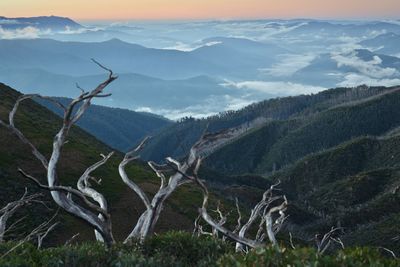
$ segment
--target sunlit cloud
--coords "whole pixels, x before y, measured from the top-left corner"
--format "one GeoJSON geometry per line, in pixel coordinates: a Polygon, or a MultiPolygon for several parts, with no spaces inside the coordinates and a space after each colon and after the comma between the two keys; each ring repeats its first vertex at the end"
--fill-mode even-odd
{"type": "Polygon", "coordinates": [[[208,42],[203,44],[199,44],[199,42],[198,42],[191,44],[180,42],[175,42],[177,43],[173,46],[169,46],[164,48],[165,49],[170,49],[182,51],[187,52],[189,52],[200,48],[203,47],[213,46],[214,45],[220,44],[223,42],[219,42],[215,41],[217,42],[208,42]]]}
{"type": "Polygon", "coordinates": [[[378,55],[374,55],[372,59],[368,61],[365,61],[359,58],[356,51],[352,51],[351,53],[345,54],[336,54],[332,55],[332,59],[336,61],[339,68],[343,66],[347,66],[353,68],[362,74],[368,77],[376,78],[381,79],[381,78],[390,77],[399,73],[395,68],[381,67],[382,60],[378,55]]]}
{"type": "Polygon", "coordinates": [[[249,96],[236,97],[229,95],[222,95],[220,96],[211,96],[205,99],[198,104],[189,105],[185,107],[181,108],[167,108],[159,107],[141,106],[134,109],[135,111],[140,112],[146,112],[161,115],[172,120],[177,120],[183,117],[203,118],[215,115],[221,112],[231,110],[237,110],[255,102],[255,99],[247,98],[249,96]]]}
{"type": "Polygon", "coordinates": [[[280,81],[276,82],[256,81],[249,81],[237,82],[227,81],[221,85],[228,87],[243,90],[250,90],[259,92],[271,95],[279,96],[283,96],[305,94],[310,94],[319,92],[327,88],[317,86],[305,85],[296,83],[280,81]]]}
{"type": "Polygon", "coordinates": [[[98,31],[103,30],[103,28],[97,27],[85,27],[74,29],[66,25],[65,30],[58,31],[57,33],[62,34],[69,34],[71,35],[76,34],[80,34],[88,32],[94,32],[98,31]]]}
{"type": "Polygon", "coordinates": [[[343,81],[337,84],[337,86],[344,87],[353,87],[358,86],[364,84],[370,86],[393,86],[400,85],[400,78],[395,78],[391,79],[389,78],[377,79],[369,77],[365,75],[357,74],[353,73],[345,76],[343,81]]]}
{"type": "Polygon", "coordinates": [[[13,30],[3,29],[0,25],[0,39],[32,39],[39,38],[40,32],[42,32],[38,29],[34,27],[30,26],[24,28],[20,28],[13,30]]]}

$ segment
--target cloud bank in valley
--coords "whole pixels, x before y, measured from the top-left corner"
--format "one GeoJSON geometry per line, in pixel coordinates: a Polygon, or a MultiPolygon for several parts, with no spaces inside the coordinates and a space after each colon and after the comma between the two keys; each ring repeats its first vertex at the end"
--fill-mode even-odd
{"type": "Polygon", "coordinates": [[[0,25],[0,39],[32,39],[39,38],[41,31],[38,29],[34,27],[30,26],[22,28],[19,28],[14,30],[4,29],[0,25]]]}
{"type": "Polygon", "coordinates": [[[316,54],[309,53],[307,54],[294,54],[280,55],[280,61],[269,68],[263,68],[259,69],[262,73],[273,76],[278,77],[285,77],[293,75],[297,71],[305,67],[309,66],[312,61],[316,58],[316,54]]]}
{"type": "Polygon", "coordinates": [[[241,97],[236,97],[228,95],[221,95],[219,96],[210,96],[205,99],[200,103],[187,106],[183,108],[167,108],[157,107],[141,106],[132,109],[138,112],[146,112],[161,115],[168,118],[172,120],[177,120],[183,117],[187,117],[200,118],[211,116],[225,111],[236,110],[240,109],[257,101],[249,95],[241,97]]]}
{"type": "Polygon", "coordinates": [[[371,60],[364,60],[358,57],[356,51],[352,51],[352,52],[344,55],[342,54],[333,55],[332,57],[337,63],[338,68],[343,66],[347,66],[353,68],[360,73],[367,76],[374,78],[380,78],[391,77],[399,73],[395,68],[383,67],[381,66],[382,60],[379,56],[375,55],[373,57],[371,60]]]}
{"type": "MultiPolygon", "coordinates": [[[[182,90],[182,93],[158,102],[148,99],[127,103],[116,98],[112,101],[104,101],[103,105],[114,106],[163,115],[171,119],[178,119],[183,116],[202,117],[216,114],[223,111],[239,109],[249,104],[269,98],[306,94],[313,94],[335,86],[382,85],[390,86],[400,84],[400,61],[380,54],[363,46],[361,41],[370,39],[388,31],[378,27],[379,23],[359,22],[332,22],[305,20],[264,20],[244,21],[214,20],[212,21],[162,22],[143,22],[131,21],[120,23],[99,22],[79,28],[69,28],[54,30],[40,30],[32,26],[16,29],[0,28],[0,39],[21,39],[48,38],[64,41],[89,42],[102,42],[114,38],[152,48],[146,51],[150,57],[162,61],[165,54],[175,55],[174,51],[165,51],[165,49],[182,51],[186,53],[178,53],[182,60],[175,62],[171,69],[182,68],[182,73],[187,71],[187,76],[172,78],[173,73],[163,76],[156,72],[158,68],[169,69],[168,63],[161,66],[154,64],[148,68],[141,62],[132,58],[136,66],[134,73],[147,76],[150,81],[154,78],[167,80],[182,79],[190,81],[190,86],[197,82],[198,86],[193,87],[196,92],[191,94],[190,90],[182,90]],[[215,46],[224,43],[218,47],[194,51],[199,48],[215,46]],[[267,49],[277,49],[281,52],[271,53],[267,49]]],[[[112,64],[107,66],[116,69],[128,56],[119,62],[118,55],[111,60],[112,64]]],[[[400,24],[392,23],[388,26],[400,35],[400,24]]],[[[34,77],[28,76],[31,88],[37,88],[34,77]]],[[[123,74],[132,70],[130,65],[121,67],[123,74]]],[[[129,47],[121,42],[109,42],[116,46],[129,47]]],[[[150,85],[142,84],[143,88],[149,88],[150,85]]],[[[65,54],[66,58],[76,55],[65,54]]]]}
{"type": "Polygon", "coordinates": [[[296,83],[280,81],[276,82],[260,81],[245,81],[239,82],[225,81],[227,82],[220,84],[226,87],[235,88],[240,90],[253,91],[273,96],[286,96],[293,95],[308,94],[317,93],[327,88],[317,86],[305,85],[296,83]]]}

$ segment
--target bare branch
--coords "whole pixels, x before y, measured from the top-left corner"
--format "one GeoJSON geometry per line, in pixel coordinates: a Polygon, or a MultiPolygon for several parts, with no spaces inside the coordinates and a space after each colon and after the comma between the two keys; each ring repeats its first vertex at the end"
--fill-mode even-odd
{"type": "MultiPolygon", "coordinates": [[[[221,203],[222,202],[218,201],[217,208],[214,212],[215,212],[219,215],[219,219],[220,218],[218,223],[221,227],[222,226],[226,223],[227,219],[227,216],[223,215],[223,214],[220,208],[221,203]]],[[[218,237],[218,231],[217,229],[213,229],[213,233],[212,233],[214,237],[218,237]]],[[[223,239],[225,237],[224,235],[223,239]]]]}
{"type": "Polygon", "coordinates": [[[210,148],[221,144],[217,137],[224,135],[226,139],[231,136],[225,132],[224,134],[204,135],[192,148],[190,154],[184,162],[179,162],[171,158],[166,159],[168,167],[167,166],[157,165],[152,162],[147,163],[161,180],[160,188],[150,202],[146,194],[132,181],[128,177],[125,171],[125,165],[129,162],[137,158],[136,153],[144,144],[146,140],[144,140],[138,148],[126,154],[124,159],[119,166],[119,172],[122,179],[128,186],[137,193],[147,208],[140,217],[133,230],[125,241],[126,243],[135,238],[143,241],[147,236],[153,232],[156,223],[163,208],[165,200],[180,186],[194,180],[194,178],[188,180],[186,173],[189,169],[197,168],[197,155],[206,152],[210,148]],[[165,171],[170,171],[172,167],[173,172],[174,171],[167,181],[165,171]]]}
{"type": "MultiPolygon", "coordinates": [[[[100,208],[103,212],[98,214],[99,219],[106,223],[108,228],[111,229],[111,220],[110,215],[108,212],[108,207],[107,202],[104,196],[97,191],[91,187],[89,180],[95,180],[98,184],[98,182],[94,177],[90,176],[92,172],[101,166],[104,165],[113,154],[115,152],[110,152],[107,156],[101,155],[103,159],[89,167],[79,179],[77,183],[78,188],[81,193],[97,202],[100,208]]],[[[101,234],[95,229],[96,240],[103,242],[104,240],[101,234]]]]}
{"type": "Polygon", "coordinates": [[[53,231],[55,228],[60,222],[56,222],[51,225],[50,224],[57,216],[59,211],[58,209],[55,214],[46,222],[42,224],[36,233],[31,233],[31,235],[37,235],[38,243],[37,248],[39,249],[42,247],[43,241],[51,231],[53,231]],[[49,227],[46,226],[50,225],[49,227]]]}
{"type": "Polygon", "coordinates": [[[291,233],[292,232],[289,232],[289,236],[290,244],[293,250],[294,249],[296,248],[293,242],[293,237],[291,233]]]}
{"type": "Polygon", "coordinates": [[[92,58],[91,60],[100,67],[105,70],[109,72],[109,78],[112,78],[113,76],[113,71],[110,69],[106,67],[94,59],[92,58]]]}
{"type": "Polygon", "coordinates": [[[80,86],[77,82],[76,84],[76,88],[80,90],[82,95],[85,94],[85,90],[81,87],[80,86]]]}
{"type": "Polygon", "coordinates": [[[48,166],[48,162],[45,156],[37,149],[33,143],[28,140],[22,132],[15,127],[15,124],[14,119],[17,111],[21,103],[25,100],[30,99],[36,97],[36,98],[40,98],[51,101],[52,102],[59,106],[65,111],[66,109],[61,103],[49,97],[45,97],[37,94],[31,94],[27,95],[21,95],[17,100],[9,114],[9,124],[7,124],[0,120],[0,125],[2,125],[7,128],[13,133],[25,144],[29,146],[31,150],[33,155],[40,161],[43,167],[47,170],[48,166]]]}
{"type": "MultiPolygon", "coordinates": [[[[79,191],[71,187],[59,186],[47,186],[42,184],[34,177],[26,173],[21,169],[19,167],[18,172],[19,172],[26,178],[34,182],[39,188],[44,189],[49,191],[53,191],[64,192],[78,197],[86,203],[89,207],[90,208],[100,213],[103,213],[103,210],[99,207],[95,205],[86,198],[84,194],[83,194],[79,191]]],[[[102,214],[106,216],[108,215],[106,214],[102,214]]]]}
{"type": "Polygon", "coordinates": [[[332,242],[333,241],[340,244],[343,248],[344,246],[340,239],[336,238],[333,237],[334,233],[335,235],[337,231],[342,230],[341,226],[336,228],[332,227],[330,231],[328,232],[320,239],[318,234],[315,236],[315,240],[317,245],[317,253],[319,254],[323,254],[330,246],[332,242]]]}
{"type": "MultiPolygon", "coordinates": [[[[78,84],[77,87],[83,92],[78,97],[72,100],[70,104],[66,107],[60,103],[53,99],[36,95],[29,95],[21,96],[16,102],[9,115],[9,125],[0,120],[0,125],[4,126],[11,130],[22,142],[30,146],[33,155],[40,160],[43,166],[47,171],[47,177],[48,187],[39,183],[38,180],[20,170],[23,175],[36,183],[40,187],[50,191],[53,199],[58,205],[71,214],[85,221],[101,234],[104,238],[107,246],[111,246],[114,241],[111,230],[108,214],[102,210],[102,208],[90,202],[80,191],[67,187],[61,186],[57,173],[57,166],[60,158],[63,145],[67,143],[67,138],[70,128],[79,120],[89,107],[93,98],[110,96],[107,94],[103,94],[103,90],[112,82],[117,78],[110,69],[106,68],[97,61],[93,60],[94,63],[109,72],[108,78],[91,91],[86,93],[78,84]],[[23,100],[28,99],[33,97],[38,97],[49,100],[56,104],[64,110],[63,123],[57,134],[55,136],[53,142],[53,150],[48,161],[26,137],[15,127],[14,120],[15,115],[20,104],[23,100]],[[88,209],[73,201],[72,195],[77,196],[90,208],[88,209]],[[91,210],[94,210],[106,218],[107,223],[100,218],[91,210]],[[80,104],[75,112],[75,107],[80,104]]],[[[88,178],[84,180],[88,184],[88,178]]]]}
{"type": "MultiPolygon", "coordinates": [[[[41,224],[34,229],[26,236],[10,249],[1,255],[0,258],[4,258],[16,249],[25,243],[29,241],[35,237],[35,236],[42,235],[51,231],[52,230],[48,231],[48,226],[54,218],[56,218],[58,211],[53,215],[53,217],[52,218],[45,222],[41,224]]],[[[51,225],[50,228],[54,229],[55,226],[51,225]]]]}
{"type": "Polygon", "coordinates": [[[149,160],[148,164],[150,167],[156,174],[161,180],[160,187],[160,189],[164,188],[166,185],[166,178],[164,174],[163,174],[161,170],[157,169],[157,167],[155,166],[157,166],[154,162],[150,161],[149,160]]]}
{"type": "MultiPolygon", "coordinates": [[[[4,241],[4,236],[7,231],[7,225],[8,219],[14,215],[17,210],[23,206],[31,203],[36,199],[41,196],[43,195],[39,194],[36,194],[28,195],[27,187],[26,189],[25,187],[25,191],[22,197],[18,200],[9,203],[4,207],[0,210],[0,243],[4,241]]],[[[10,226],[13,227],[21,220],[17,220],[17,222],[10,226]]]]}
{"type": "Polygon", "coordinates": [[[241,223],[242,217],[240,209],[239,204],[238,198],[236,196],[235,201],[236,209],[238,214],[237,225],[235,229],[234,228],[233,233],[238,233],[238,231],[239,231],[241,227],[241,223]]]}
{"type": "MultiPolygon", "coordinates": [[[[122,179],[141,199],[147,209],[141,215],[134,228],[125,241],[125,243],[131,242],[132,239],[138,239],[142,242],[148,235],[152,233],[162,210],[165,201],[178,187],[187,183],[195,181],[195,178],[189,176],[185,173],[193,169],[196,173],[201,165],[197,158],[201,155],[206,154],[217,147],[221,146],[225,142],[238,135],[236,130],[229,130],[214,134],[204,134],[199,141],[195,143],[191,149],[188,157],[182,163],[169,157],[166,159],[167,165],[158,165],[153,162],[148,163],[151,168],[161,180],[160,188],[150,201],[146,194],[131,180],[127,176],[125,169],[127,163],[138,158],[137,153],[145,143],[146,139],[135,149],[125,155],[124,159],[119,166],[119,172],[122,179]],[[167,180],[167,172],[173,172],[167,180]]],[[[203,232],[201,227],[196,220],[197,227],[196,231],[203,232]]],[[[222,225],[225,221],[221,218],[220,222],[222,225]]]]}
{"type": "MultiPolygon", "coordinates": [[[[203,193],[203,201],[202,208],[199,209],[199,212],[203,219],[214,229],[218,230],[222,234],[227,237],[235,241],[245,245],[253,248],[262,246],[262,244],[252,240],[245,238],[240,238],[239,236],[223,227],[210,216],[207,212],[209,193],[207,188],[203,182],[198,178],[198,171],[201,164],[201,158],[197,158],[196,165],[193,177],[188,175],[185,173],[177,169],[175,170],[187,178],[196,182],[197,185],[199,186],[203,193]]],[[[171,164],[171,167],[175,168],[176,167],[171,164]]]]}
{"type": "Polygon", "coordinates": [[[201,217],[200,213],[195,220],[194,222],[194,226],[193,235],[197,235],[198,237],[202,235],[213,236],[215,235],[213,233],[204,231],[202,225],[200,223],[201,217]]]}
{"type": "Polygon", "coordinates": [[[28,217],[26,216],[24,216],[18,219],[9,226],[8,226],[4,232],[4,235],[3,236],[8,233],[14,231],[14,229],[18,229],[16,228],[21,226],[18,225],[28,217]]]}
{"type": "Polygon", "coordinates": [[[69,239],[65,242],[64,246],[68,246],[72,244],[72,242],[74,242],[80,234],[81,233],[78,233],[74,235],[69,239]]]}
{"type": "Polygon", "coordinates": [[[389,253],[393,258],[397,259],[397,257],[395,253],[391,250],[387,248],[383,247],[378,247],[378,248],[383,250],[389,253]]]}
{"type": "Polygon", "coordinates": [[[124,158],[119,165],[119,173],[124,183],[138,195],[144,204],[147,209],[151,208],[150,200],[142,189],[128,177],[128,176],[125,169],[126,165],[132,161],[137,159],[139,157],[135,155],[144,145],[147,142],[148,138],[145,138],[136,148],[126,153],[124,158]]]}
{"type": "MultiPolygon", "coordinates": [[[[284,214],[287,204],[286,196],[280,196],[274,197],[272,195],[275,188],[280,182],[271,186],[263,195],[262,199],[253,209],[249,219],[245,225],[241,227],[238,236],[236,233],[225,228],[218,222],[217,222],[208,214],[207,210],[209,195],[208,189],[198,176],[198,172],[201,164],[201,158],[197,158],[195,167],[193,172],[193,176],[188,175],[183,171],[179,169],[180,165],[171,160],[168,161],[170,166],[176,170],[176,171],[190,180],[195,182],[199,186],[203,193],[203,204],[199,211],[202,217],[211,227],[237,243],[236,245],[237,251],[248,251],[248,247],[253,248],[259,247],[263,245],[259,240],[264,240],[264,235],[260,232],[258,235],[258,239],[252,240],[245,237],[245,234],[257,217],[261,217],[262,222],[266,222],[267,234],[272,244],[277,247],[277,243],[275,237],[276,232],[280,230],[280,226],[283,222],[285,217],[284,214]],[[284,201],[278,206],[269,207],[269,205],[280,199],[284,201]],[[277,212],[280,214],[279,218],[273,222],[272,215],[277,212]],[[263,210],[263,215],[259,214],[263,210]]],[[[240,225],[241,215],[237,203],[237,208],[239,215],[238,225],[240,225]]]]}

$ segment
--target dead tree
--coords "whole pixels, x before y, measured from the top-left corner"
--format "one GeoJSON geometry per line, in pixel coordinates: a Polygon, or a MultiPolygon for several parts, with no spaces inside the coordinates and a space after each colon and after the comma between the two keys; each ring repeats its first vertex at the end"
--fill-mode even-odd
{"type": "MultiPolygon", "coordinates": [[[[279,183],[271,186],[263,195],[262,199],[253,209],[247,222],[241,227],[241,214],[238,204],[237,208],[239,216],[238,224],[234,231],[227,229],[223,225],[224,220],[217,221],[210,216],[207,210],[209,198],[209,192],[203,181],[198,177],[198,173],[201,163],[201,159],[199,156],[196,160],[196,165],[193,171],[193,176],[189,175],[182,169],[171,164],[177,172],[182,174],[199,186],[203,193],[203,202],[202,206],[199,210],[200,215],[207,224],[210,225],[213,231],[217,231],[228,238],[236,242],[236,250],[242,252],[247,252],[249,248],[257,248],[265,245],[264,241],[266,236],[267,236],[272,245],[279,249],[277,241],[275,237],[276,233],[280,230],[286,218],[285,213],[284,213],[287,207],[287,200],[285,196],[273,196],[273,192],[279,183]],[[256,237],[253,240],[245,236],[247,232],[257,219],[261,219],[256,237]],[[278,206],[277,202],[281,202],[278,206]]],[[[197,228],[203,230],[196,221],[197,228]]]]}
{"type": "MultiPolygon", "coordinates": [[[[213,228],[211,232],[208,232],[204,230],[202,225],[200,223],[201,218],[202,218],[200,214],[195,220],[194,222],[194,226],[193,235],[195,236],[208,235],[217,238],[219,237],[217,229],[213,228]]],[[[218,202],[216,210],[213,210],[213,212],[217,213],[219,217],[218,225],[222,226],[227,222],[227,218],[229,215],[229,213],[225,215],[223,213],[221,209],[220,208],[220,202],[218,202]]],[[[225,241],[226,237],[227,236],[222,236],[222,240],[225,241]]]]}
{"type": "MultiPolygon", "coordinates": [[[[24,95],[18,98],[9,115],[9,124],[0,120],[0,125],[6,127],[17,136],[20,140],[31,148],[32,153],[41,163],[47,172],[47,185],[40,183],[38,179],[20,169],[21,174],[32,181],[41,188],[50,191],[53,199],[56,204],[72,215],[81,219],[94,228],[97,240],[104,242],[110,247],[114,242],[111,226],[111,220],[106,200],[103,195],[91,187],[90,181],[98,181],[90,175],[111,157],[112,153],[106,156],[102,155],[103,159],[89,167],[78,180],[76,189],[61,185],[57,172],[57,168],[63,147],[66,142],[70,129],[82,116],[88,108],[94,98],[110,96],[102,93],[104,89],[117,78],[112,71],[93,60],[98,65],[109,72],[108,78],[91,91],[86,92],[77,86],[83,92],[67,106],[51,98],[38,95],[24,95]],[[64,111],[63,124],[54,138],[52,155],[49,160],[27,139],[21,131],[16,128],[14,121],[15,115],[21,102],[35,97],[51,101],[64,111]],[[80,198],[80,203],[76,202],[73,198],[80,198]]],[[[140,216],[133,229],[124,242],[128,243],[135,239],[142,241],[154,232],[155,226],[164,207],[164,203],[175,190],[182,185],[192,181],[184,174],[194,168],[199,158],[205,156],[223,144],[242,134],[243,130],[239,127],[230,129],[216,134],[204,134],[199,141],[195,143],[186,159],[181,163],[171,158],[167,158],[168,165],[159,165],[153,162],[147,162],[160,179],[160,187],[151,200],[146,194],[134,181],[130,179],[125,169],[126,165],[138,158],[137,154],[148,139],[146,139],[136,148],[126,154],[119,166],[119,173],[124,183],[140,197],[146,209],[140,216]],[[173,172],[167,180],[167,173],[171,173],[171,169],[173,172]]]]}
{"type": "Polygon", "coordinates": [[[105,163],[111,155],[104,156],[102,160],[89,167],[78,180],[78,189],[74,189],[66,186],[62,186],[57,172],[63,146],[67,141],[68,134],[71,128],[82,116],[88,108],[94,98],[101,97],[106,97],[111,94],[103,94],[103,90],[112,82],[117,78],[110,69],[106,68],[99,63],[93,60],[98,65],[109,72],[108,78],[91,91],[86,92],[77,86],[82,92],[77,98],[73,99],[69,105],[65,106],[61,103],[51,98],[35,94],[33,95],[23,95],[18,98],[13,108],[9,114],[9,122],[8,124],[0,120],[0,125],[4,126],[12,132],[24,143],[29,146],[33,154],[41,163],[47,172],[47,185],[41,184],[39,180],[19,169],[20,173],[36,183],[39,187],[50,191],[52,197],[56,204],[67,212],[84,221],[96,230],[96,236],[99,241],[104,241],[108,247],[115,242],[111,229],[111,219],[107,209],[107,204],[105,198],[98,192],[90,187],[89,179],[93,179],[90,175],[93,171],[105,163]],[[30,99],[35,97],[45,99],[53,102],[64,111],[62,126],[54,138],[53,145],[53,149],[49,160],[35,147],[15,125],[14,118],[20,104],[25,100],[30,99]],[[79,198],[85,205],[77,202],[72,198],[79,198]],[[94,204],[91,200],[95,201],[98,204],[94,204]]]}
{"type": "Polygon", "coordinates": [[[161,165],[149,161],[148,164],[160,179],[160,187],[151,200],[141,188],[129,178],[125,170],[127,164],[138,158],[137,153],[144,146],[146,139],[136,148],[125,155],[124,159],[119,166],[119,173],[126,185],[138,195],[144,204],[146,209],[141,215],[138,220],[132,231],[126,239],[124,243],[128,243],[137,238],[142,242],[145,238],[153,233],[156,224],[163,209],[165,202],[176,189],[182,185],[189,183],[193,180],[187,178],[187,172],[195,168],[198,158],[209,153],[229,140],[237,136],[238,132],[235,128],[215,134],[204,134],[193,146],[190,150],[188,157],[181,163],[171,158],[166,158],[167,164],[161,165]],[[172,172],[167,180],[167,176],[172,172]]]}
{"type": "Polygon", "coordinates": [[[25,187],[25,191],[22,197],[18,200],[9,203],[4,207],[0,210],[0,243],[4,242],[4,236],[6,232],[12,228],[12,225],[8,230],[7,226],[7,223],[9,219],[9,218],[13,216],[17,210],[26,205],[34,202],[38,199],[37,198],[41,196],[41,194],[36,194],[28,195],[28,191],[25,187]]]}
{"type": "Polygon", "coordinates": [[[344,249],[344,245],[342,241],[338,236],[338,232],[344,230],[340,227],[336,228],[332,227],[330,231],[326,233],[321,237],[319,234],[315,235],[315,240],[317,248],[317,253],[321,255],[325,253],[332,243],[336,243],[340,245],[342,249],[344,249]]]}
{"type": "Polygon", "coordinates": [[[60,222],[58,221],[53,223],[53,222],[57,217],[59,210],[57,210],[57,212],[47,221],[41,224],[27,236],[35,236],[36,234],[37,240],[37,248],[39,249],[42,247],[44,239],[58,226],[60,222]]]}
{"type": "Polygon", "coordinates": [[[50,219],[42,223],[32,230],[30,233],[20,240],[18,240],[16,244],[8,250],[1,255],[0,258],[6,257],[8,255],[13,251],[22,245],[28,242],[36,237],[38,242],[37,246],[39,250],[40,249],[42,245],[43,241],[51,231],[53,231],[55,227],[60,223],[58,222],[53,223],[53,222],[57,216],[58,212],[58,210],[50,219]]]}

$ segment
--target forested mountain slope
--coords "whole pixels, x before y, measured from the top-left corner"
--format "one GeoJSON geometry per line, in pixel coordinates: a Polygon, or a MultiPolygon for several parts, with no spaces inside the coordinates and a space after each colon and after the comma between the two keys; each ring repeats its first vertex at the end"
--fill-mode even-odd
{"type": "MultiPolygon", "coordinates": [[[[204,120],[188,119],[164,131],[161,139],[175,136],[177,140],[175,153],[182,153],[190,141],[188,137],[193,133],[199,134],[208,122],[210,131],[245,123],[247,118],[256,118],[263,115],[268,118],[263,125],[250,129],[245,135],[216,151],[205,159],[201,176],[210,183],[223,189],[227,197],[239,197],[242,203],[255,203],[260,193],[272,183],[281,180],[281,192],[287,195],[290,205],[288,223],[285,230],[292,232],[293,236],[307,243],[318,233],[324,233],[334,226],[343,227],[342,238],[346,245],[359,245],[384,246],[396,251],[400,249],[398,224],[400,223],[400,134],[400,92],[399,87],[360,87],[329,90],[316,95],[269,100],[249,107],[243,110],[204,120]],[[187,142],[179,146],[179,137],[187,142]]],[[[164,150],[169,144],[165,142],[164,150]]]]}
{"type": "Polygon", "coordinates": [[[400,234],[398,226],[400,222],[400,136],[396,135],[388,138],[362,137],[340,145],[329,150],[303,158],[291,167],[276,173],[268,179],[282,181],[281,187],[297,211],[290,220],[291,228],[299,236],[306,237],[316,233],[320,233],[333,226],[343,226],[343,241],[348,245],[386,246],[399,252],[400,243],[397,238],[400,234]]]}
{"type": "Polygon", "coordinates": [[[288,198],[290,205],[288,212],[289,216],[286,231],[292,232],[293,236],[306,242],[318,233],[324,233],[332,227],[343,227],[342,239],[346,245],[384,246],[396,251],[400,250],[399,236],[400,210],[400,115],[399,111],[400,97],[400,89],[394,87],[378,95],[360,100],[334,106],[322,111],[286,120],[277,120],[266,123],[264,127],[255,130],[215,152],[206,159],[203,171],[203,177],[210,181],[221,181],[226,184],[237,184],[236,191],[226,190],[227,194],[241,194],[243,198],[252,199],[254,194],[259,194],[259,189],[267,187],[256,174],[262,174],[269,183],[281,181],[280,189],[288,198]]]}
{"type": "MultiPolygon", "coordinates": [[[[106,144],[120,151],[127,151],[140,142],[144,137],[153,135],[165,127],[172,124],[173,122],[160,116],[155,115],[148,113],[142,113],[124,109],[114,108],[96,105],[91,105],[87,111],[78,122],[77,125],[106,144]]],[[[38,99],[38,102],[58,115],[62,116],[62,110],[60,109],[51,102],[38,99]]],[[[65,98],[55,98],[59,101],[66,105],[71,101],[71,99],[65,98]]]]}
{"type": "Polygon", "coordinates": [[[191,145],[196,141],[208,125],[208,132],[213,132],[241,125],[259,128],[261,123],[267,123],[273,121],[298,120],[304,118],[307,120],[314,115],[337,105],[358,100],[363,99],[388,91],[394,90],[394,88],[361,86],[354,88],[337,88],[324,91],[317,94],[278,98],[271,99],[250,105],[237,111],[232,111],[203,119],[199,119],[187,118],[178,123],[171,126],[164,130],[159,134],[153,137],[143,153],[143,158],[161,161],[167,156],[179,157],[185,155],[188,151],[191,145]]]}
{"type": "Polygon", "coordinates": [[[288,217],[282,236],[292,233],[294,239],[300,240],[309,246],[314,246],[314,235],[326,233],[333,227],[342,227],[341,237],[346,247],[355,245],[366,246],[386,247],[396,252],[400,251],[399,232],[400,213],[400,136],[396,130],[391,133],[380,137],[360,137],[331,148],[322,152],[309,155],[297,161],[291,165],[266,177],[259,176],[252,174],[229,176],[204,167],[201,172],[201,177],[207,180],[208,184],[223,188],[226,197],[238,197],[241,202],[249,207],[257,201],[263,191],[271,184],[280,181],[279,192],[286,195],[289,202],[288,217]]]}
{"type": "Polygon", "coordinates": [[[207,159],[206,165],[216,170],[230,174],[253,172],[261,174],[267,174],[291,164],[307,155],[327,149],[354,138],[362,136],[379,136],[400,126],[400,92],[399,88],[394,88],[379,95],[343,104],[329,108],[323,111],[286,120],[278,120],[270,122],[260,129],[254,131],[249,134],[217,151],[207,159]]]}

